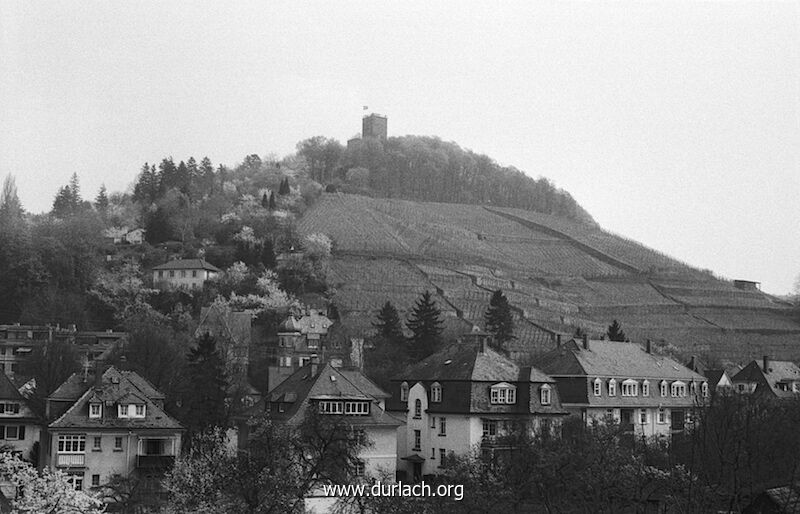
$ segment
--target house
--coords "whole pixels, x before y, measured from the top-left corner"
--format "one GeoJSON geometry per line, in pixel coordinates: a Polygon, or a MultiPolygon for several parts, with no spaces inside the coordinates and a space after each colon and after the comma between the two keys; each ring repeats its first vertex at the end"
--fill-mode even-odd
{"type": "Polygon", "coordinates": [[[429,474],[436,474],[449,453],[465,454],[477,448],[487,451],[501,449],[504,436],[519,428],[535,433],[553,431],[567,413],[562,407],[555,381],[536,368],[519,366],[503,355],[488,346],[488,335],[478,332],[474,332],[463,337],[459,343],[451,345],[411,366],[392,379],[391,398],[388,402],[388,409],[406,418],[405,431],[398,440],[399,470],[416,481],[429,474]]]}
{"type": "Polygon", "coordinates": [[[180,450],[183,427],[164,411],[164,395],[138,374],[131,371],[121,371],[112,366],[100,373],[99,369],[92,375],[87,371],[73,374],[47,398],[47,417],[53,421],[47,426],[48,439],[43,445],[44,462],[50,469],[59,470],[69,475],[76,489],[104,486],[116,475],[126,478],[136,477],[144,482],[141,490],[154,496],[160,491],[160,483],[164,473],[173,463],[180,450]]]}
{"type": "Polygon", "coordinates": [[[275,387],[298,369],[315,360],[319,362],[330,362],[336,366],[343,366],[346,352],[342,347],[340,338],[327,338],[334,322],[325,315],[324,310],[308,308],[299,317],[291,314],[279,325],[277,336],[277,347],[268,348],[268,352],[270,364],[268,368],[269,378],[269,390],[275,387]]]}
{"type": "Polygon", "coordinates": [[[41,421],[17,388],[5,374],[0,373],[0,446],[5,447],[5,450],[17,454],[22,458],[37,464],[38,456],[34,449],[40,438],[40,427],[41,421]]]}
{"type": "Polygon", "coordinates": [[[761,362],[753,360],[732,377],[733,388],[740,393],[756,393],[778,398],[796,398],[800,392],[800,368],[792,362],[771,360],[768,356],[764,356],[761,362]]]}
{"type": "Polygon", "coordinates": [[[202,259],[177,259],[152,268],[154,285],[160,289],[174,289],[178,288],[195,289],[201,289],[206,280],[215,278],[222,270],[202,259]]]}
{"type": "MultiPolygon", "coordinates": [[[[312,362],[300,368],[271,391],[255,408],[254,412],[267,412],[272,420],[279,423],[298,424],[302,422],[310,408],[321,415],[339,416],[340,421],[350,426],[355,436],[368,442],[359,455],[359,463],[353,471],[356,476],[394,476],[396,470],[398,429],[403,423],[402,419],[387,412],[385,403],[389,395],[377,386],[358,369],[335,367],[329,363],[319,364],[312,362]]],[[[312,494],[306,501],[306,511],[323,512],[329,510],[335,498],[312,494]]]]}
{"type": "Polygon", "coordinates": [[[730,375],[726,369],[717,369],[708,367],[703,361],[693,355],[690,360],[686,365],[686,367],[706,377],[710,389],[712,393],[724,390],[732,390],[733,387],[730,375]]]}
{"type": "Polygon", "coordinates": [[[792,484],[786,486],[771,488],[764,491],[755,497],[751,503],[741,511],[744,514],[800,514],[800,489],[797,484],[792,484]]]}
{"type": "Polygon", "coordinates": [[[105,240],[114,244],[119,244],[125,240],[125,236],[129,231],[129,227],[110,227],[102,230],[102,235],[105,240]]]}
{"type": "Polygon", "coordinates": [[[131,230],[124,235],[123,238],[124,241],[130,244],[141,244],[144,242],[145,230],[141,228],[138,228],[131,230]]]}
{"type": "Polygon", "coordinates": [[[588,424],[601,422],[610,417],[619,422],[632,435],[644,437],[668,437],[673,433],[681,431],[694,408],[709,396],[708,382],[705,377],[668,357],[652,353],[650,343],[644,348],[634,343],[584,339],[573,339],[542,356],[538,363],[541,369],[556,380],[564,407],[573,414],[578,415],[588,424]]]}

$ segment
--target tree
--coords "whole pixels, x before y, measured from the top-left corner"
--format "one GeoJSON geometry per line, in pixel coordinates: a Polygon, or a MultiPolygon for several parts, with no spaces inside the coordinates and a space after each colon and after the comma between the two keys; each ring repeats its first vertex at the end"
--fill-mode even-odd
{"type": "Polygon", "coordinates": [[[106,186],[103,183],[100,188],[97,196],[95,200],[95,207],[98,212],[105,213],[108,208],[109,204],[109,200],[107,194],[106,186]]]}
{"type": "Polygon", "coordinates": [[[23,361],[21,370],[24,375],[33,377],[36,382],[36,389],[31,399],[38,412],[44,412],[46,398],[62,384],[69,377],[80,369],[80,364],[75,348],[68,340],[52,340],[34,348],[29,357],[23,361]]]}
{"type": "Polygon", "coordinates": [[[187,420],[190,429],[197,431],[210,427],[224,427],[227,423],[228,419],[225,401],[227,393],[227,378],[225,372],[225,362],[218,350],[215,338],[207,333],[200,337],[187,356],[188,362],[188,382],[193,388],[187,420]]]}
{"type": "Polygon", "coordinates": [[[385,343],[394,346],[403,346],[405,342],[405,338],[402,328],[398,312],[393,304],[388,299],[377,315],[377,323],[372,323],[372,326],[377,329],[378,337],[385,343]]]}
{"type": "Polygon", "coordinates": [[[408,341],[409,355],[415,361],[421,360],[435,352],[442,343],[443,322],[441,318],[441,313],[431,295],[429,291],[425,291],[417,301],[407,322],[407,327],[413,333],[408,341]]]}
{"type": "Polygon", "coordinates": [[[17,189],[13,175],[8,174],[4,180],[2,192],[0,195],[0,229],[6,228],[12,223],[16,223],[21,221],[24,212],[20,201],[18,197],[17,189]]]}
{"type": "Polygon", "coordinates": [[[615,319],[609,327],[608,326],[607,333],[610,341],[617,341],[622,342],[627,341],[627,337],[622,328],[621,324],[615,319]]]}
{"type": "Polygon", "coordinates": [[[11,506],[15,513],[83,514],[101,514],[106,511],[102,501],[93,495],[75,489],[69,476],[58,470],[54,472],[45,467],[39,475],[36,468],[9,453],[0,453],[0,475],[4,480],[9,482],[17,492],[17,496],[11,499],[11,506]]]}
{"type": "Polygon", "coordinates": [[[274,192],[270,192],[268,203],[268,209],[273,212],[276,208],[276,201],[275,197],[274,192]]]}
{"type": "Polygon", "coordinates": [[[290,192],[290,187],[288,179],[288,177],[286,177],[281,180],[278,192],[280,196],[288,195],[290,192]]]}
{"type": "Polygon", "coordinates": [[[514,339],[514,322],[509,302],[500,288],[493,293],[489,305],[484,317],[486,328],[489,333],[493,335],[494,343],[497,347],[502,349],[505,343],[514,339]]]}
{"type": "Polygon", "coordinates": [[[398,312],[391,302],[387,301],[377,314],[377,321],[371,324],[377,331],[374,343],[374,348],[366,352],[364,357],[366,374],[380,386],[388,390],[391,384],[389,378],[395,375],[403,369],[409,361],[408,346],[402,328],[398,312]]]}

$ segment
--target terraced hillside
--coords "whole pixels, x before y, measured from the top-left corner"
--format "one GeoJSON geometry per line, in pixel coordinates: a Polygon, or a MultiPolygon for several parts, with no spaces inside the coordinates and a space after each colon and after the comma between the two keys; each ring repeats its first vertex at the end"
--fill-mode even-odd
{"type": "Polygon", "coordinates": [[[344,322],[357,331],[367,332],[378,308],[389,299],[401,310],[408,310],[423,290],[436,291],[436,299],[446,315],[450,333],[468,330],[472,324],[480,324],[492,291],[501,287],[511,301],[517,321],[517,339],[510,351],[523,361],[553,347],[556,334],[572,334],[578,326],[592,334],[601,334],[612,319],[619,319],[633,340],[651,339],[674,345],[686,353],[713,354],[725,361],[740,362],[766,354],[783,359],[800,360],[800,324],[792,318],[788,305],[758,291],[744,291],[695,268],[639,244],[593,227],[552,216],[516,209],[378,199],[353,195],[325,194],[300,221],[301,233],[326,233],[335,243],[330,278],[344,322]]]}

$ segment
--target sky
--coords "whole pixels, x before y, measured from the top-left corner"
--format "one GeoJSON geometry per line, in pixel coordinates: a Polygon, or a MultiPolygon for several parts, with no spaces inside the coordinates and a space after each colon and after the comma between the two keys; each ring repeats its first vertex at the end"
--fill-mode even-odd
{"type": "Polygon", "coordinates": [[[216,164],[234,165],[250,153],[288,155],[302,139],[320,134],[343,141],[359,133],[363,106],[388,116],[389,135],[435,135],[551,182],[571,193],[602,227],[727,278],[755,280],[769,293],[788,294],[800,272],[800,2],[599,1],[595,2],[345,2],[38,2],[7,0],[0,3],[0,177],[14,175],[24,207],[31,212],[49,211],[57,189],[77,172],[85,198],[93,198],[102,183],[115,192],[129,188],[144,162],[207,156],[216,164]]]}

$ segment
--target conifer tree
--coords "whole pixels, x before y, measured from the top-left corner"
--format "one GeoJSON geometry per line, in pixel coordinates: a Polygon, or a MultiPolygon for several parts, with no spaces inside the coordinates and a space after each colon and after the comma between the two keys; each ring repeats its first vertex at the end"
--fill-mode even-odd
{"type": "Polygon", "coordinates": [[[97,196],[95,200],[95,207],[99,212],[104,213],[107,209],[109,204],[109,200],[107,194],[106,186],[103,183],[100,188],[97,196]]]}
{"type": "Polygon", "coordinates": [[[270,239],[266,239],[263,243],[261,250],[261,263],[268,269],[275,269],[277,264],[272,241],[270,239]]]}
{"type": "Polygon", "coordinates": [[[371,324],[377,331],[380,338],[386,343],[396,346],[402,346],[405,341],[398,312],[393,304],[388,299],[377,315],[377,322],[371,324]]]}
{"type": "Polygon", "coordinates": [[[419,361],[435,352],[442,343],[443,322],[441,318],[441,313],[429,291],[425,291],[417,301],[407,322],[407,326],[412,333],[408,341],[409,355],[414,361],[419,361]]]}
{"type": "Polygon", "coordinates": [[[607,330],[607,334],[610,341],[616,341],[623,342],[627,340],[626,334],[624,332],[620,323],[615,319],[609,326],[607,330]]]}
{"type": "Polygon", "coordinates": [[[268,209],[273,212],[276,208],[276,201],[275,197],[274,192],[270,192],[270,194],[268,202],[268,209]]]}
{"type": "Polygon", "coordinates": [[[215,338],[209,334],[205,334],[197,340],[197,346],[191,349],[187,356],[188,362],[189,382],[193,388],[188,415],[189,428],[198,431],[208,427],[225,425],[227,421],[225,401],[227,386],[227,380],[225,374],[225,364],[217,349],[215,338]]]}
{"type": "Polygon", "coordinates": [[[510,305],[502,290],[498,289],[493,294],[490,300],[489,306],[484,317],[486,329],[493,337],[495,345],[502,348],[505,343],[515,338],[514,333],[514,323],[510,305]]]}
{"type": "Polygon", "coordinates": [[[266,193],[266,192],[262,195],[261,204],[262,208],[267,209],[269,208],[269,199],[266,193]]]}

